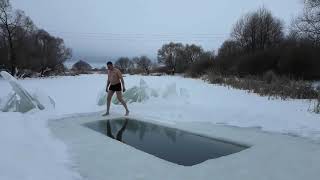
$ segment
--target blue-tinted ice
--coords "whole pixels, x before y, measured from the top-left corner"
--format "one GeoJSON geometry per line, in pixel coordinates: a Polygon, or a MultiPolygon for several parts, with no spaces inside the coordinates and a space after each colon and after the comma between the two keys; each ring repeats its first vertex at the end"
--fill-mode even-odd
{"type": "Polygon", "coordinates": [[[0,72],[1,76],[11,85],[13,92],[9,94],[5,100],[0,104],[0,111],[7,112],[13,111],[14,112],[20,112],[24,113],[36,108],[43,110],[49,107],[45,107],[45,105],[50,106],[54,109],[55,104],[54,100],[50,97],[39,92],[37,93],[39,94],[30,95],[30,93],[18,83],[16,79],[8,73],[4,71],[2,71],[3,72],[0,72]]]}

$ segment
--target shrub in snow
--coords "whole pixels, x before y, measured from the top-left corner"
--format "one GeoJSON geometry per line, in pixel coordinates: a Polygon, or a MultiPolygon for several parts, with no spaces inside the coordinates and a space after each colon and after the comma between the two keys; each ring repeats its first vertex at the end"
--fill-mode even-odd
{"type": "Polygon", "coordinates": [[[270,70],[265,73],[264,74],[262,77],[262,78],[266,83],[271,84],[273,82],[279,81],[279,79],[275,72],[271,70],[270,70]]]}
{"type": "Polygon", "coordinates": [[[212,58],[211,58],[209,53],[209,56],[204,54],[205,55],[202,55],[200,60],[193,62],[189,67],[186,72],[186,75],[191,77],[196,78],[204,75],[207,71],[209,69],[214,66],[214,62],[212,58]]]}
{"type": "Polygon", "coordinates": [[[315,103],[314,112],[320,114],[320,89],[318,92],[319,95],[318,96],[317,102],[315,103]]]}
{"type": "Polygon", "coordinates": [[[235,76],[220,74],[214,71],[216,70],[212,70],[208,72],[208,79],[211,83],[226,86],[232,87],[238,89],[246,90],[250,92],[256,93],[262,96],[267,96],[271,98],[277,98],[286,99],[290,98],[297,99],[314,99],[318,97],[317,91],[314,88],[311,83],[304,81],[300,81],[292,80],[286,77],[282,77],[276,76],[273,72],[269,72],[262,78],[258,76],[250,76],[239,78],[235,76]]]}

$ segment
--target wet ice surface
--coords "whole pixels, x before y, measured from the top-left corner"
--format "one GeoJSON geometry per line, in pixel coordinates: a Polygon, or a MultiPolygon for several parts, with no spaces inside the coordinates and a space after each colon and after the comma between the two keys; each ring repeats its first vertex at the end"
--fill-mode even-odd
{"type": "Polygon", "coordinates": [[[247,147],[223,141],[201,136],[184,131],[176,129],[130,119],[119,119],[117,120],[103,120],[85,124],[85,126],[102,133],[113,139],[115,139],[157,157],[179,165],[192,166],[203,162],[210,159],[213,159],[239,152],[247,148],[247,147]]]}

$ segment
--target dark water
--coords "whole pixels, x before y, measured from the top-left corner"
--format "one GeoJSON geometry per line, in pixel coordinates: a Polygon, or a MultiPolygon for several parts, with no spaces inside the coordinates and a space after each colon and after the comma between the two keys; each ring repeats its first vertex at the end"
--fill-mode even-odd
{"type": "Polygon", "coordinates": [[[198,164],[210,159],[213,159],[239,152],[249,147],[247,147],[213,139],[201,136],[180,130],[134,120],[128,119],[124,120],[112,120],[98,121],[85,124],[85,126],[102,133],[113,139],[115,139],[147,153],[151,154],[155,156],[173,163],[185,166],[190,166],[198,164]]]}

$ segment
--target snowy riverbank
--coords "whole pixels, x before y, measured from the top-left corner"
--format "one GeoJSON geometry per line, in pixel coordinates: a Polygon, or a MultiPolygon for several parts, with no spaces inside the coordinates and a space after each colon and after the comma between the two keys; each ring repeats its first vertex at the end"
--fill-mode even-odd
{"type": "MultiPolygon", "coordinates": [[[[158,90],[161,95],[171,83],[176,83],[178,95],[181,88],[186,96],[179,96],[174,93],[164,97],[152,98],[141,104],[135,103],[129,105],[133,116],[142,116],[146,118],[157,119],[171,123],[182,122],[223,124],[241,127],[251,127],[260,128],[264,131],[288,134],[307,138],[320,142],[320,116],[309,112],[310,101],[304,100],[273,100],[253,94],[249,94],[244,91],[208,84],[200,80],[188,79],[180,77],[173,77],[167,76],[159,77],[125,76],[127,89],[139,84],[142,77],[150,87],[158,90]]],[[[62,77],[43,79],[28,79],[19,81],[27,90],[34,91],[38,89],[51,96],[56,101],[56,109],[47,111],[35,111],[25,114],[0,112],[0,120],[2,124],[0,128],[0,142],[3,146],[0,150],[0,179],[69,179],[74,179],[79,177],[70,160],[66,145],[56,138],[47,127],[47,122],[51,119],[56,119],[77,113],[86,113],[102,111],[105,107],[96,106],[97,97],[100,91],[104,89],[106,79],[105,75],[83,75],[74,77],[62,77]]],[[[3,99],[11,90],[9,84],[0,78],[0,98],[3,99]]],[[[121,106],[112,106],[111,113],[124,113],[121,106]]]]}

